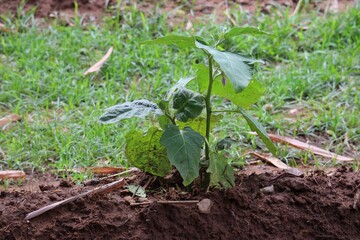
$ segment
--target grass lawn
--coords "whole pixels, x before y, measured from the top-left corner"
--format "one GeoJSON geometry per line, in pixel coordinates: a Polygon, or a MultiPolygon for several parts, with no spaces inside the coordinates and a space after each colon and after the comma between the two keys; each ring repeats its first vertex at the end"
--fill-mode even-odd
{"type": "MultiPolygon", "coordinates": [[[[20,169],[28,171],[62,170],[101,165],[128,166],[123,151],[125,133],[134,128],[138,129],[153,124],[149,121],[129,120],[111,125],[102,125],[97,122],[104,109],[116,104],[137,99],[149,99],[155,102],[159,101],[167,90],[180,78],[195,74],[195,59],[200,57],[199,53],[188,50],[179,50],[175,47],[163,47],[140,45],[143,41],[171,34],[187,35],[196,34],[209,38],[232,26],[230,22],[222,25],[195,23],[192,29],[187,30],[180,24],[175,28],[167,25],[165,16],[147,16],[133,7],[120,20],[116,17],[105,19],[102,26],[82,26],[79,19],[75,19],[75,27],[66,27],[55,21],[46,27],[35,24],[31,14],[17,19],[2,18],[9,31],[0,33],[0,118],[12,113],[19,114],[24,120],[0,131],[0,148],[4,154],[0,154],[0,170],[11,169],[20,169]],[[83,76],[84,72],[104,55],[111,45],[115,49],[99,73],[83,76]]],[[[255,76],[264,86],[266,90],[259,102],[249,110],[271,132],[307,140],[336,153],[359,158],[360,143],[360,8],[356,8],[336,15],[314,13],[291,17],[288,13],[264,15],[258,13],[251,17],[234,12],[237,24],[254,26],[273,34],[273,36],[245,37],[238,38],[224,44],[223,48],[265,60],[265,64],[257,66],[255,76]]],[[[248,134],[249,129],[244,119],[239,115],[228,114],[221,121],[212,137],[213,141],[229,136],[240,141],[229,152],[229,161],[242,165],[249,159],[245,152],[257,146],[258,140],[248,134]]],[[[331,160],[318,159],[312,155],[282,147],[281,159],[291,164],[307,163],[314,160],[317,165],[328,166],[332,164],[331,160]]],[[[215,104],[227,104],[219,99],[215,104]]],[[[360,166],[355,162],[354,169],[360,166]]]]}

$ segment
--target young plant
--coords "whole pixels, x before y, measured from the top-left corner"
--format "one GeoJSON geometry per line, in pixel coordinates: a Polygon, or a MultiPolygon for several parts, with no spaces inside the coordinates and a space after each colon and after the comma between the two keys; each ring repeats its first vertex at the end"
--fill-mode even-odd
{"type": "Polygon", "coordinates": [[[256,80],[252,79],[252,71],[250,65],[262,61],[244,57],[235,53],[217,50],[219,45],[230,38],[245,34],[268,34],[258,29],[249,27],[235,28],[220,36],[214,47],[209,46],[203,39],[197,36],[186,37],[182,36],[168,36],[145,42],[143,44],[163,44],[167,45],[174,44],[181,48],[189,48],[200,49],[205,55],[207,59],[207,64],[197,64],[197,73],[195,77],[181,79],[170,89],[165,97],[158,104],[143,99],[121,104],[108,108],[98,121],[102,123],[114,123],[124,119],[135,117],[143,118],[151,114],[157,116],[159,126],[153,126],[145,133],[138,131],[130,131],[126,136],[125,154],[131,164],[150,174],[163,177],[171,171],[173,165],[178,170],[182,177],[184,186],[188,185],[198,178],[201,171],[206,173],[202,180],[207,185],[213,186],[230,187],[234,185],[234,174],[232,168],[218,151],[213,151],[210,145],[210,134],[213,127],[221,118],[222,114],[228,112],[239,113],[243,115],[252,130],[256,132],[271,152],[276,155],[277,151],[263,127],[253,118],[245,112],[244,108],[248,108],[259,99],[263,92],[263,88],[256,80]],[[213,95],[228,99],[236,106],[233,110],[223,109],[213,109],[211,99],[213,95]],[[190,81],[196,81],[198,92],[185,88],[190,81]],[[205,146],[204,157],[201,157],[203,145],[205,146]],[[201,115],[205,109],[205,118],[201,115]]]}

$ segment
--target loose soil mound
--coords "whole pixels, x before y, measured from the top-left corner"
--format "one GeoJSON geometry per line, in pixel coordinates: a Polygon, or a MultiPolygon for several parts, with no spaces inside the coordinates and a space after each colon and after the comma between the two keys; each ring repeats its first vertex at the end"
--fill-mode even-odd
{"type": "Polygon", "coordinates": [[[328,176],[321,172],[315,172],[305,177],[297,177],[287,173],[268,173],[245,175],[240,172],[237,178],[235,187],[228,190],[217,190],[207,193],[195,191],[191,194],[172,187],[157,187],[153,184],[148,196],[149,200],[184,200],[210,198],[214,204],[209,213],[201,213],[195,204],[154,204],[139,206],[130,206],[123,198],[130,195],[124,188],[106,195],[87,197],[45,213],[29,221],[23,220],[26,214],[46,205],[80,193],[96,186],[69,186],[66,181],[59,184],[40,185],[42,192],[12,191],[3,191],[0,195],[0,239],[159,239],[359,239],[360,233],[360,173],[343,168],[328,176]],[[274,192],[266,193],[260,189],[274,185],[274,192]]]}

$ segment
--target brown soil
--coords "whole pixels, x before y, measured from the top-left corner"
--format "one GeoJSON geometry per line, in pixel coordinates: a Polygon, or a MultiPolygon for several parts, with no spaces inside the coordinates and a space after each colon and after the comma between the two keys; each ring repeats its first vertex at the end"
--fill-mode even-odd
{"type": "MultiPolygon", "coordinates": [[[[343,167],[330,174],[318,171],[303,177],[297,177],[287,173],[276,171],[266,173],[245,175],[243,170],[238,173],[235,187],[228,190],[217,190],[205,193],[196,190],[190,193],[172,186],[160,185],[156,182],[150,186],[147,198],[151,200],[200,200],[208,197],[214,204],[209,213],[201,213],[196,204],[182,204],[184,205],[154,203],[142,206],[129,206],[124,197],[132,195],[124,188],[108,194],[86,197],[53,210],[28,221],[23,220],[26,214],[49,204],[80,193],[100,185],[88,186],[72,185],[65,181],[60,182],[55,179],[45,179],[36,191],[16,190],[0,191],[0,239],[160,239],[360,239],[360,173],[343,167]],[[271,193],[265,193],[261,189],[273,185],[275,190],[271,193]]],[[[141,174],[137,179],[143,178],[142,184],[147,181],[141,174]]]]}

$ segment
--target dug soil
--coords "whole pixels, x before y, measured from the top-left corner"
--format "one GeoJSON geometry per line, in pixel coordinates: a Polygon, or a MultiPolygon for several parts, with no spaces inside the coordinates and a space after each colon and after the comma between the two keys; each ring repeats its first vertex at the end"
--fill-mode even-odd
{"type": "MultiPolygon", "coordinates": [[[[360,239],[360,173],[344,167],[329,173],[318,171],[299,176],[279,171],[248,175],[244,170],[237,172],[236,187],[226,190],[216,189],[210,192],[182,188],[176,184],[163,184],[158,180],[147,186],[147,195],[145,200],[138,197],[132,197],[126,186],[106,194],[85,197],[47,212],[30,220],[24,220],[26,214],[49,204],[100,186],[105,183],[94,181],[87,185],[75,185],[69,182],[50,179],[30,190],[2,190],[0,196],[0,239],[163,239],[360,239]],[[202,200],[210,199],[213,204],[208,213],[201,211],[196,203],[184,203],[185,200],[202,200]],[[131,201],[142,202],[140,200],[153,203],[141,205],[131,206],[131,201]],[[179,202],[165,204],[169,200],[179,202]]],[[[135,180],[127,179],[129,183],[144,185],[148,177],[140,173],[135,180]]]]}

